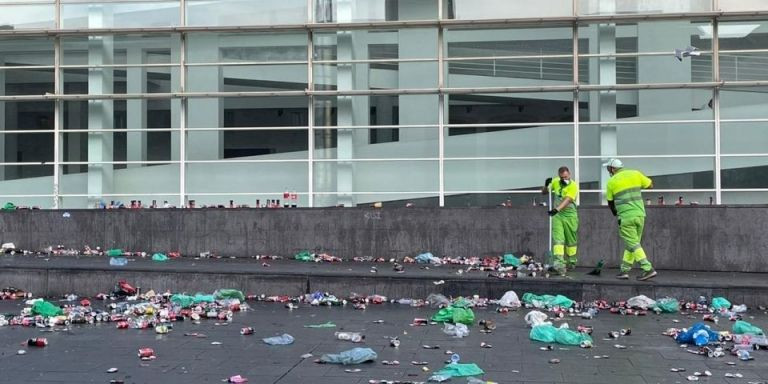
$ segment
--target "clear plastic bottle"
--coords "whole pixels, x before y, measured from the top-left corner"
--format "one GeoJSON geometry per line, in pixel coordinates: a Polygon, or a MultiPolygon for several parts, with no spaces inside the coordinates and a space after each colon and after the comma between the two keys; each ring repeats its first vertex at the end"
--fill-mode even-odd
{"type": "Polygon", "coordinates": [[[359,343],[363,341],[364,340],[364,336],[360,333],[356,332],[336,332],[335,335],[336,339],[346,341],[350,341],[354,343],[359,343]]]}

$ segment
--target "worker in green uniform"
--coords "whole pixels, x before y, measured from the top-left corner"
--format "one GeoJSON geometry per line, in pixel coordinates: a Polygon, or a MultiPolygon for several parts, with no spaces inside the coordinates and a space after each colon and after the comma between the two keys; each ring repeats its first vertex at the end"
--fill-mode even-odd
{"type": "Polygon", "coordinates": [[[657,273],[648,259],[641,245],[646,214],[641,192],[644,189],[652,188],[652,181],[642,173],[636,170],[625,169],[623,163],[618,159],[612,159],[605,165],[611,177],[606,186],[606,197],[609,206],[614,216],[618,216],[619,234],[624,243],[625,250],[617,279],[628,279],[631,268],[638,262],[643,272],[637,279],[643,281],[653,278],[657,273]]]}
{"type": "Polygon", "coordinates": [[[574,270],[577,263],[578,233],[579,221],[577,211],[577,198],[579,190],[578,183],[570,178],[570,171],[567,166],[563,166],[558,169],[558,177],[553,180],[553,178],[546,178],[542,193],[553,193],[552,209],[547,212],[552,218],[552,251],[554,258],[553,268],[561,275],[565,275],[568,270],[574,270]]]}

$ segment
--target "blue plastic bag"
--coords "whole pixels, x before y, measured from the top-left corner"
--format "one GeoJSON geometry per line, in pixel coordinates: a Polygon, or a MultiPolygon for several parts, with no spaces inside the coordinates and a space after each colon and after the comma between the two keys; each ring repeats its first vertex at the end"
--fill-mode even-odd
{"type": "Polygon", "coordinates": [[[271,337],[262,339],[264,343],[268,344],[269,345],[289,345],[293,343],[294,339],[291,335],[287,334],[284,334],[280,336],[271,337]]]}
{"type": "Polygon", "coordinates": [[[696,323],[685,332],[678,334],[675,338],[676,341],[681,344],[694,344],[698,346],[704,346],[711,342],[716,342],[719,336],[717,332],[713,331],[709,326],[700,322],[696,323]]]}

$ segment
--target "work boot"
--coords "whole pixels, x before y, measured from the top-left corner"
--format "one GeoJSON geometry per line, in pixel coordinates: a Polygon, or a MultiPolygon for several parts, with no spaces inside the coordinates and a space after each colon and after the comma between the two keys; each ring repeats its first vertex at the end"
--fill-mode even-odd
{"type": "Polygon", "coordinates": [[[629,279],[629,275],[628,272],[619,272],[616,276],[617,279],[625,280],[629,279]]]}
{"type": "Polygon", "coordinates": [[[656,276],[657,274],[657,272],[656,271],[652,269],[653,270],[642,272],[644,273],[637,277],[637,280],[641,281],[645,281],[650,279],[656,276]]]}

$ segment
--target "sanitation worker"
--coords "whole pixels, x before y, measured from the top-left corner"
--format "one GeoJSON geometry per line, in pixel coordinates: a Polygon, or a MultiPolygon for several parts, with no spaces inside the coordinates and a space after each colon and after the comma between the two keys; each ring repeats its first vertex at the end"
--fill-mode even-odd
{"type": "Polygon", "coordinates": [[[612,159],[604,165],[611,176],[606,186],[606,198],[613,215],[618,217],[619,234],[624,243],[625,250],[617,279],[628,279],[630,271],[636,262],[644,272],[636,278],[642,282],[655,277],[657,273],[648,259],[641,245],[646,213],[641,193],[642,189],[652,189],[652,180],[637,170],[625,169],[623,163],[618,159],[612,159]]]}
{"type": "Polygon", "coordinates": [[[553,266],[556,272],[564,276],[567,271],[575,269],[577,263],[578,235],[579,222],[576,202],[579,190],[578,183],[571,178],[570,170],[567,166],[563,166],[558,169],[558,178],[546,178],[542,193],[553,193],[552,209],[548,213],[552,221],[552,251],[554,258],[553,266]]]}

